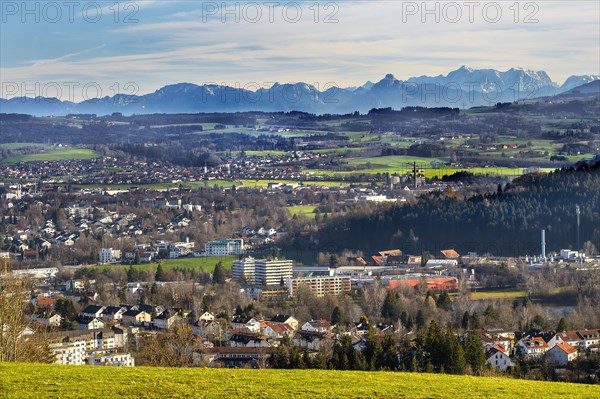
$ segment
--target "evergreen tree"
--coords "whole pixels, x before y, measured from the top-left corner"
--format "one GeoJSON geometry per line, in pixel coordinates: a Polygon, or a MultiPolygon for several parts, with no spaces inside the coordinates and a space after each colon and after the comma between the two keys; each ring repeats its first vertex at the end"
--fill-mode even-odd
{"type": "Polygon", "coordinates": [[[322,353],[318,352],[315,356],[312,363],[312,368],[317,369],[326,369],[327,365],[324,357],[322,353]]]}
{"type": "Polygon", "coordinates": [[[464,374],[466,365],[466,362],[463,348],[460,344],[458,338],[454,333],[451,327],[449,327],[446,332],[446,336],[445,338],[447,349],[447,356],[445,364],[443,366],[446,372],[452,374],[464,374]]]}
{"type": "Polygon", "coordinates": [[[365,348],[363,352],[366,363],[366,367],[365,370],[377,370],[381,369],[381,362],[382,348],[377,336],[374,328],[370,327],[367,333],[365,340],[365,348]]]}
{"type": "Polygon", "coordinates": [[[361,351],[354,351],[353,349],[353,351],[350,363],[351,365],[353,370],[363,371],[370,370],[372,370],[371,369],[364,355],[361,351]]]}
{"type": "Polygon", "coordinates": [[[474,374],[479,375],[484,370],[485,364],[486,359],[482,340],[480,335],[476,332],[468,332],[466,337],[463,343],[465,360],[467,364],[469,364],[474,374]]]}
{"type": "Polygon", "coordinates": [[[439,296],[436,301],[436,303],[437,307],[442,309],[449,310],[451,309],[452,305],[452,301],[447,291],[443,291],[439,296]]]}
{"type": "Polygon", "coordinates": [[[417,329],[421,329],[425,327],[425,322],[426,322],[424,314],[422,310],[420,308],[417,313],[415,321],[416,323],[417,329]]]}
{"type": "Polygon", "coordinates": [[[164,274],[163,269],[161,263],[158,263],[155,275],[155,281],[160,281],[158,282],[164,281],[164,274]]]}
{"type": "Polygon", "coordinates": [[[541,315],[537,314],[532,320],[533,324],[543,331],[546,331],[548,327],[546,321],[541,315]]]}
{"type": "Polygon", "coordinates": [[[561,318],[556,329],[557,332],[564,332],[569,330],[569,324],[566,318],[562,317],[561,318]]]}
{"type": "Polygon", "coordinates": [[[313,366],[313,362],[310,356],[308,349],[305,349],[303,352],[302,357],[302,361],[304,364],[305,368],[309,369],[314,368],[313,366]]]}
{"type": "Polygon", "coordinates": [[[135,276],[135,271],[133,267],[133,265],[130,265],[127,272],[127,278],[128,282],[134,282],[135,276]]]}
{"type": "Polygon", "coordinates": [[[396,306],[398,297],[397,298],[397,293],[391,290],[388,290],[385,298],[383,303],[381,313],[384,318],[389,319],[397,319],[397,310],[396,306]]]}
{"type": "Polygon", "coordinates": [[[213,274],[213,283],[216,284],[222,284],[224,283],[226,279],[226,275],[225,270],[221,261],[219,261],[216,265],[213,274]]]}
{"type": "Polygon", "coordinates": [[[55,305],[55,309],[61,317],[61,327],[65,328],[69,327],[74,319],[76,311],[75,307],[72,301],[73,300],[60,298],[56,301],[55,305]]]}
{"type": "Polygon", "coordinates": [[[380,368],[387,370],[392,371],[398,370],[398,351],[392,335],[388,333],[385,337],[381,346],[381,364],[380,368]]]}
{"type": "Polygon", "coordinates": [[[297,347],[293,347],[290,352],[289,359],[289,363],[288,367],[292,369],[303,369],[305,368],[305,364],[303,360],[302,354],[300,352],[297,347]]]}
{"type": "Polygon", "coordinates": [[[475,310],[471,315],[469,324],[471,329],[477,329],[481,328],[480,319],[478,314],[475,310]]]}
{"type": "Polygon", "coordinates": [[[419,370],[418,362],[416,356],[412,356],[410,370],[412,372],[418,372],[419,370]]]}
{"type": "Polygon", "coordinates": [[[488,305],[484,313],[484,315],[486,319],[486,321],[491,321],[496,319],[496,312],[493,306],[492,305],[488,305]]]}
{"type": "Polygon", "coordinates": [[[344,315],[340,307],[336,306],[332,311],[331,320],[332,325],[336,325],[341,324],[344,322],[344,315]]]}
{"type": "Polygon", "coordinates": [[[470,326],[470,315],[468,311],[465,311],[462,319],[461,325],[464,330],[468,330],[470,326]]]}
{"type": "Polygon", "coordinates": [[[272,368],[280,369],[284,369],[289,367],[289,362],[287,350],[284,346],[280,345],[270,357],[269,362],[272,368]]]}

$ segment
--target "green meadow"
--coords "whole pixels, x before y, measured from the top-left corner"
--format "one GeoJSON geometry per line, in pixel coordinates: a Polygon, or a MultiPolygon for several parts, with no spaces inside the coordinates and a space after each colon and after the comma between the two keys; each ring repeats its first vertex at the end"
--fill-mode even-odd
{"type": "Polygon", "coordinates": [[[411,399],[467,398],[472,399],[551,399],[558,398],[581,399],[595,399],[600,397],[600,386],[521,380],[506,378],[476,377],[430,374],[315,370],[229,369],[191,369],[138,367],[128,368],[93,366],[70,366],[12,363],[0,363],[0,397],[6,399],[75,399],[84,398],[107,399],[120,398],[124,399],[153,398],[253,399],[257,398],[332,399],[352,398],[411,399]]]}
{"type": "MultiPolygon", "coordinates": [[[[160,263],[163,269],[170,269],[175,268],[192,270],[199,269],[209,272],[213,271],[216,264],[221,261],[225,269],[231,269],[233,261],[238,258],[234,256],[220,256],[218,257],[202,257],[180,258],[162,260],[160,263]]],[[[158,263],[155,262],[151,263],[133,265],[134,269],[145,270],[149,268],[156,270],[158,263]]],[[[100,269],[108,269],[117,267],[128,268],[130,265],[100,265],[92,267],[100,269]]]]}
{"type": "Polygon", "coordinates": [[[78,160],[92,159],[101,156],[98,152],[89,149],[81,148],[51,147],[52,148],[45,147],[44,152],[29,154],[18,155],[9,157],[4,160],[3,163],[11,165],[21,162],[38,161],[48,161],[71,160],[80,159],[78,160]]]}

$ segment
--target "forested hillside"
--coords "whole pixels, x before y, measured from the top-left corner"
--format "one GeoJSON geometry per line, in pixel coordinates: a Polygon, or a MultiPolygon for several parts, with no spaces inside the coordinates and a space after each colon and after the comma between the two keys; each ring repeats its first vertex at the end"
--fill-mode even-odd
{"type": "Polygon", "coordinates": [[[375,211],[363,210],[331,219],[320,231],[321,245],[331,248],[347,248],[368,251],[382,250],[392,246],[401,248],[408,253],[418,253],[452,247],[464,254],[470,251],[498,255],[511,256],[540,253],[540,229],[546,229],[547,252],[557,251],[563,248],[575,248],[577,239],[576,204],[581,208],[580,244],[590,240],[597,248],[600,243],[600,161],[547,174],[533,174],[524,176],[499,189],[497,193],[463,198],[450,189],[422,196],[416,204],[387,206],[375,211]]]}

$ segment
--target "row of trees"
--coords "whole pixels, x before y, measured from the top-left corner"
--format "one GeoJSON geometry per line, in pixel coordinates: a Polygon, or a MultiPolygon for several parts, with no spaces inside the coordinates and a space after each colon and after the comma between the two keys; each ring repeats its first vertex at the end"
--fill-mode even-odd
{"type": "Polygon", "coordinates": [[[322,351],[313,356],[307,351],[301,352],[298,348],[281,345],[271,356],[270,363],[273,368],[312,368],[344,370],[358,370],[375,371],[379,370],[396,371],[420,371],[455,374],[482,374],[485,366],[485,355],[480,335],[474,331],[459,337],[450,327],[444,328],[433,321],[427,330],[418,335],[415,340],[399,340],[390,333],[382,338],[376,334],[375,329],[371,327],[362,341],[354,345],[349,335],[341,335],[330,351],[322,351]]]}

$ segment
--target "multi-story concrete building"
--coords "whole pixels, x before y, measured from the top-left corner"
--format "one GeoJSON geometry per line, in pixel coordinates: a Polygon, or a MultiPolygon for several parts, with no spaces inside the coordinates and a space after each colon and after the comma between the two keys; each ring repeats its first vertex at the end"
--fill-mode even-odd
{"type": "Polygon", "coordinates": [[[237,255],[241,255],[243,252],[243,239],[225,239],[223,240],[219,240],[207,242],[205,245],[205,256],[218,256],[237,255]]]}
{"type": "Polygon", "coordinates": [[[335,295],[349,294],[351,291],[351,277],[333,276],[319,276],[317,277],[311,277],[291,278],[287,280],[286,284],[291,296],[295,295],[300,286],[305,286],[318,297],[322,297],[328,295],[337,296],[335,295]]]}
{"type": "Polygon", "coordinates": [[[233,279],[237,281],[243,281],[250,285],[259,287],[278,286],[284,285],[287,280],[292,278],[293,264],[292,260],[279,260],[257,259],[250,257],[235,261],[232,269],[233,279]]]}
{"type": "Polygon", "coordinates": [[[116,366],[133,367],[135,364],[134,359],[130,353],[106,353],[100,352],[96,353],[90,354],[88,364],[97,366],[100,365],[107,366],[105,365],[116,366]]]}
{"type": "Polygon", "coordinates": [[[292,278],[293,272],[293,261],[289,260],[272,260],[262,259],[255,261],[255,285],[266,286],[284,285],[288,278],[292,278]]]}
{"type": "Polygon", "coordinates": [[[94,208],[90,206],[82,206],[75,205],[64,208],[65,213],[67,217],[79,217],[84,218],[88,217],[93,214],[93,210],[94,208]]]}
{"type": "Polygon", "coordinates": [[[255,264],[256,260],[251,257],[247,257],[243,259],[238,260],[233,263],[232,272],[232,276],[234,280],[239,281],[244,281],[248,284],[254,284],[255,280],[255,264]]]}
{"type": "Polygon", "coordinates": [[[104,264],[109,263],[113,263],[121,259],[121,251],[119,250],[115,250],[112,248],[101,248],[99,252],[99,263],[103,263],[104,264]]]}

